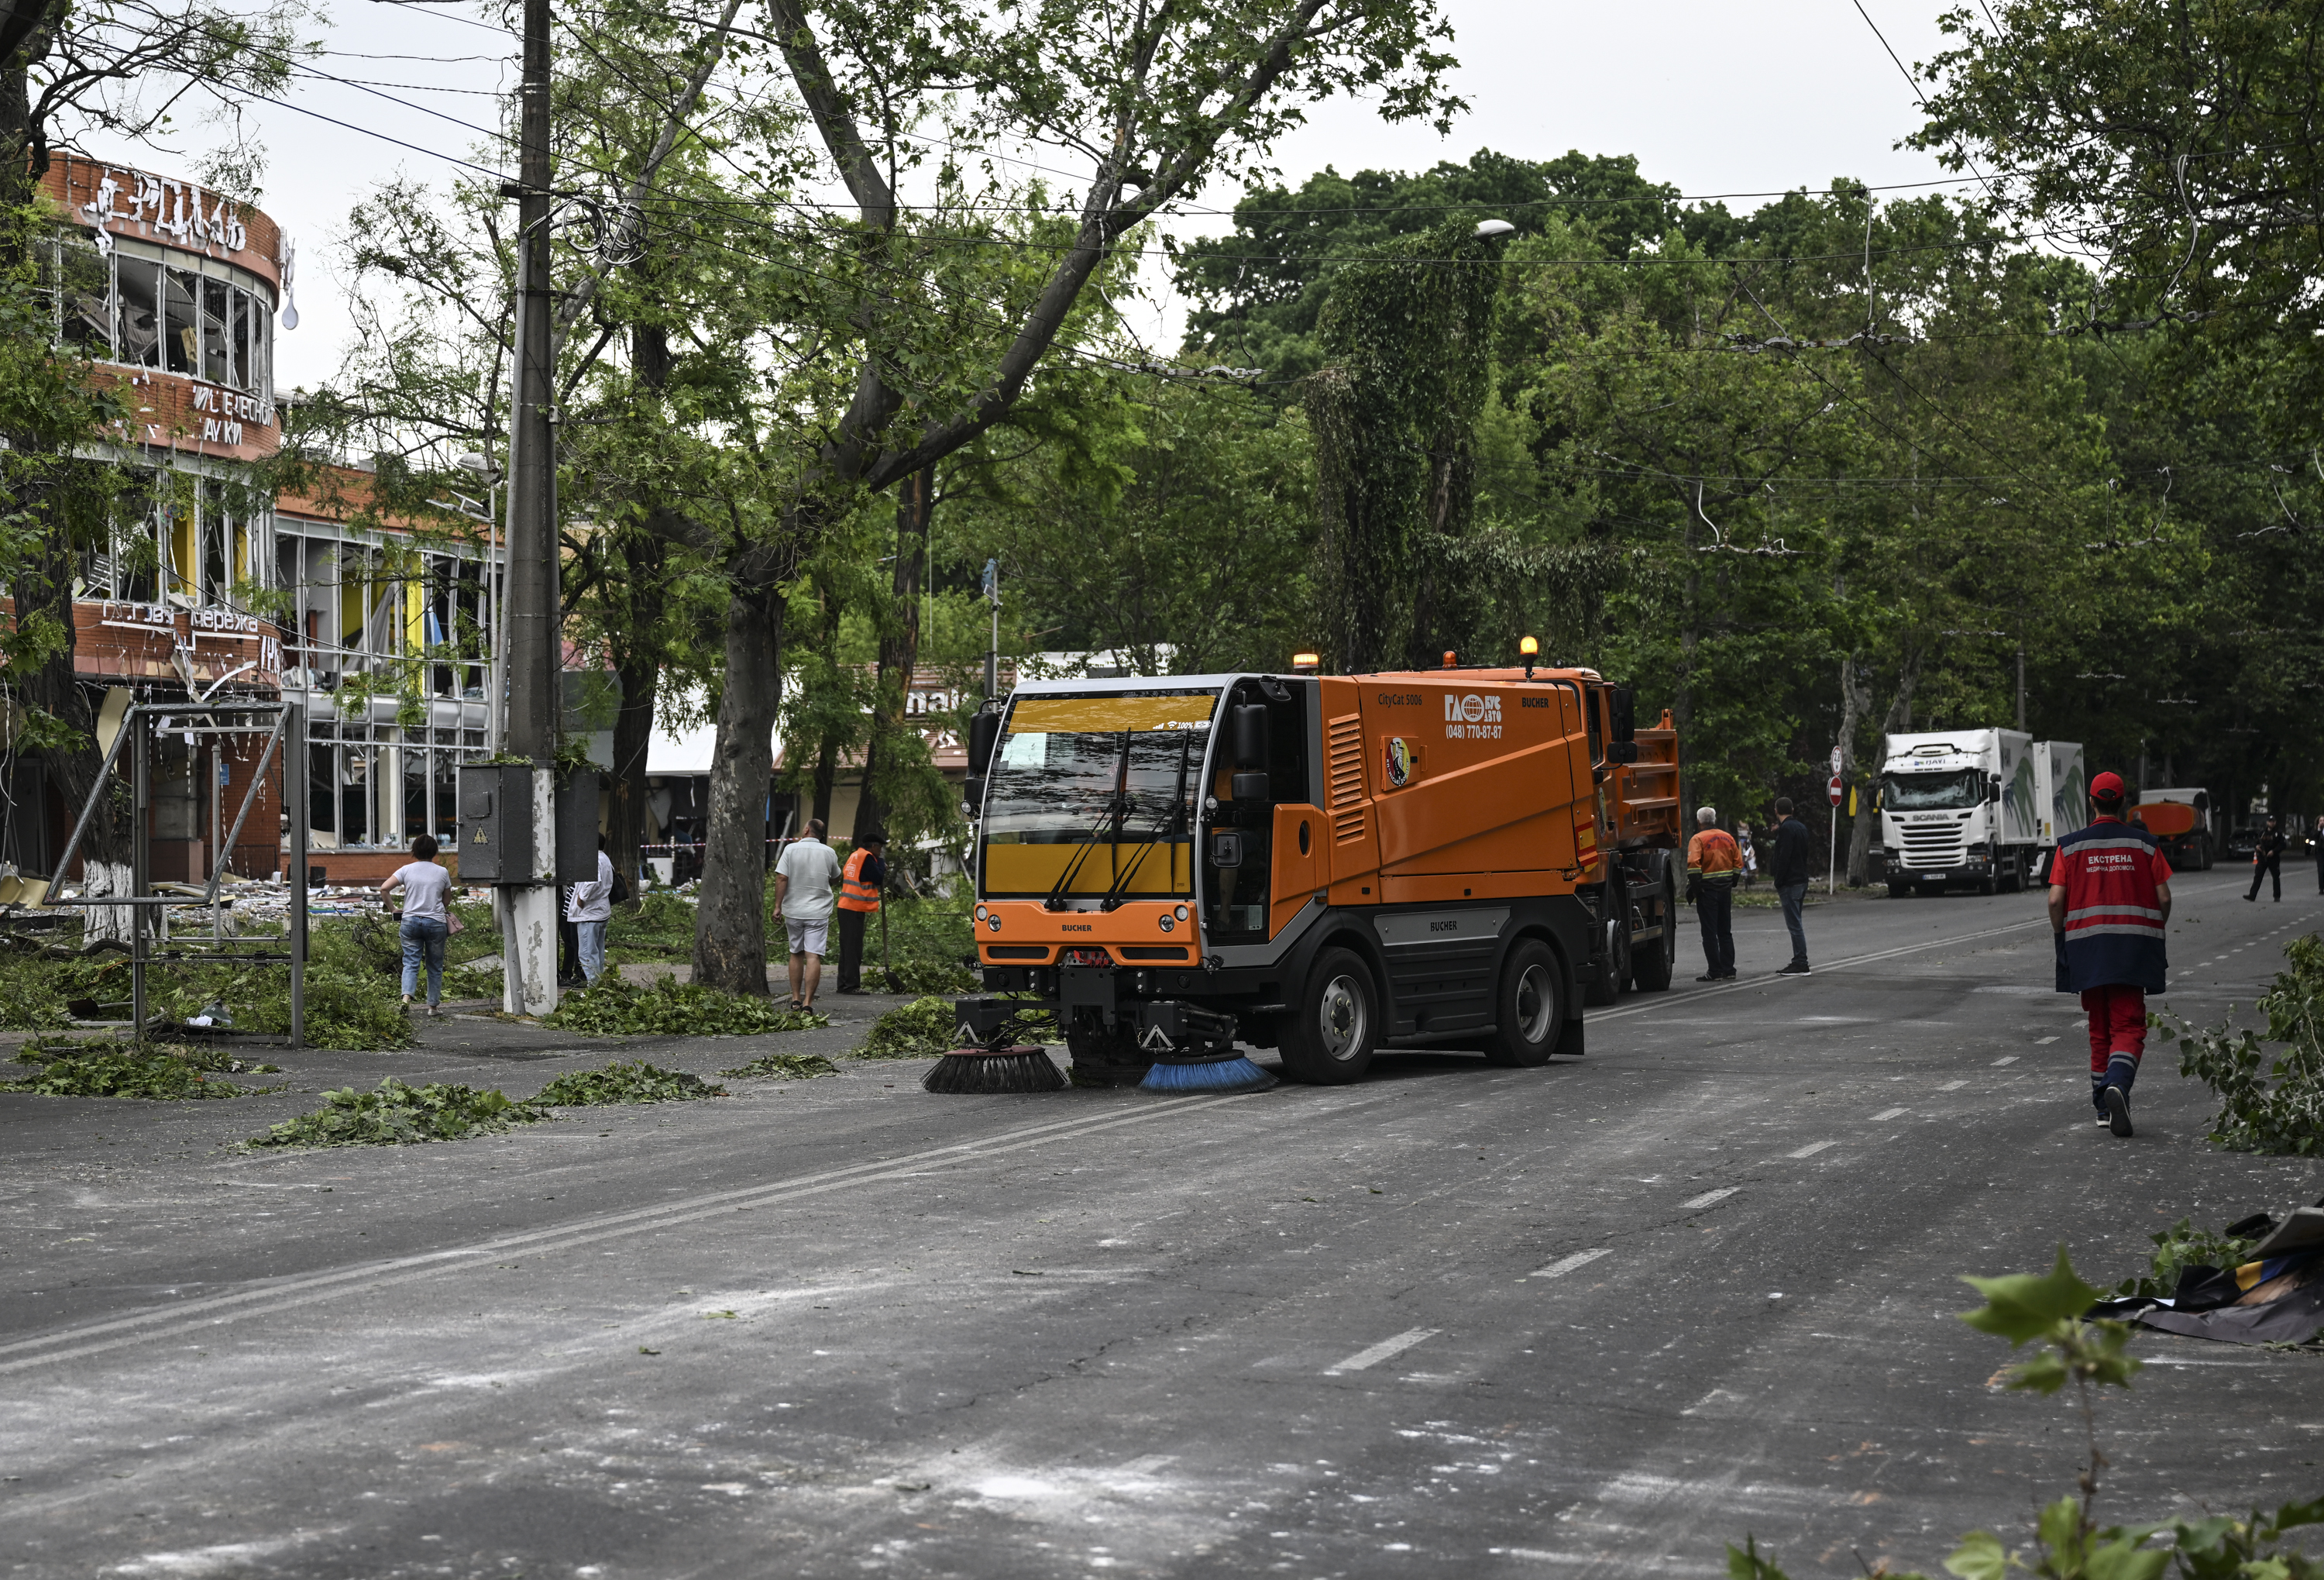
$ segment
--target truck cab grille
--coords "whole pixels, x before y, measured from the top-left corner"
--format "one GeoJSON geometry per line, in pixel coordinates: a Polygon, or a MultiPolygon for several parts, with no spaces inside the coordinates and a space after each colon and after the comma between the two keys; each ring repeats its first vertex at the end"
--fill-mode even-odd
{"type": "Polygon", "coordinates": [[[1905,866],[1921,869],[1943,869],[1960,866],[1966,857],[1962,825],[1956,823],[1940,824],[1908,824],[1900,829],[1900,847],[1905,866]]]}

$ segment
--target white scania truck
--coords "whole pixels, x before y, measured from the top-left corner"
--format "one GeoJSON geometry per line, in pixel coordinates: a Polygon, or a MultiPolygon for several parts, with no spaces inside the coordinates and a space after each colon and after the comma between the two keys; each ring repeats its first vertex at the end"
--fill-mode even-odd
{"type": "Polygon", "coordinates": [[[1983,893],[2023,888],[2034,879],[2041,852],[2043,822],[2053,813],[2043,803],[2036,783],[2036,744],[2024,733],[1995,727],[1887,735],[1880,790],[1880,836],[1891,897],[1972,883],[1983,893]]]}

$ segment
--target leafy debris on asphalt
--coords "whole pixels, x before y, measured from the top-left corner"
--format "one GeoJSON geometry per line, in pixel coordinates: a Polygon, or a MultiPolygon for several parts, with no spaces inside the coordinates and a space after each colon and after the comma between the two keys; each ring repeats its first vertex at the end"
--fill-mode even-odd
{"type": "Polygon", "coordinates": [[[726,1095],[725,1090],[693,1074],[662,1068],[642,1061],[615,1061],[601,1068],[569,1072],[552,1080],[530,1102],[540,1107],[567,1107],[693,1100],[726,1095]]]}
{"type": "Polygon", "coordinates": [[[516,1124],[536,1123],[548,1117],[539,1107],[510,1099],[497,1088],[481,1090],[463,1085],[432,1083],[414,1087],[391,1076],[369,1092],[350,1087],[326,1091],[324,1108],[276,1124],[244,1144],[253,1149],[396,1144],[452,1140],[505,1132],[516,1124]]]}
{"type": "Polygon", "coordinates": [[[30,1044],[17,1055],[17,1063],[33,1067],[37,1073],[18,1080],[0,1082],[0,1088],[46,1095],[174,1100],[227,1099],[270,1088],[249,1088],[218,1078],[223,1074],[277,1072],[279,1066],[245,1064],[215,1049],[177,1044],[125,1042],[106,1039],[48,1039],[30,1044]]]}
{"type": "Polygon", "coordinates": [[[837,1074],[837,1067],[831,1059],[819,1055],[772,1054],[737,1067],[720,1070],[719,1075],[729,1077],[766,1077],[780,1079],[803,1079],[837,1074]]]}
{"type": "Polygon", "coordinates": [[[704,985],[678,983],[673,975],[658,976],[650,986],[639,987],[609,970],[587,987],[562,997],[556,1010],[542,1019],[542,1024],[586,1035],[679,1033],[696,1035],[752,1035],[810,1030],[830,1024],[827,1017],[816,1012],[795,1011],[761,997],[727,993],[704,985]]]}

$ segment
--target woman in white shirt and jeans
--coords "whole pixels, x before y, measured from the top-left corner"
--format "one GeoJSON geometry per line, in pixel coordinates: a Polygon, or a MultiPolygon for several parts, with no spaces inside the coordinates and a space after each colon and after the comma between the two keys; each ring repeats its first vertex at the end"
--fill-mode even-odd
{"type": "Polygon", "coordinates": [[[449,932],[450,917],[447,903],[451,874],[434,861],[439,846],[432,836],[422,834],[410,846],[414,861],[400,868],[381,884],[383,897],[402,889],[404,899],[400,931],[402,948],[402,1003],[409,1007],[418,988],[419,975],[423,961],[427,970],[427,1004],[429,1016],[438,1016],[446,944],[449,932]]]}

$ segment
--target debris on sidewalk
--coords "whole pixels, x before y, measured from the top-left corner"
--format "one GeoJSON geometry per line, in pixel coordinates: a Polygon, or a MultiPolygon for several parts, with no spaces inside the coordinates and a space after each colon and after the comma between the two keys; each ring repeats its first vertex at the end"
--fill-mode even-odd
{"type": "Polygon", "coordinates": [[[2156,1235],[2155,1273],[2172,1276],[2170,1295],[2162,1294],[2162,1278],[2127,1281],[2119,1298],[2093,1307],[2090,1316],[2126,1319],[2162,1331],[2236,1344],[2303,1345],[2324,1340],[2324,1201],[2296,1209],[2280,1224],[2266,1214],[2253,1215],[2213,1237],[2190,1229],[2185,1219],[2172,1231],[2156,1235]],[[2190,1252],[2214,1257],[2219,1265],[2190,1259],[2190,1252]]]}

